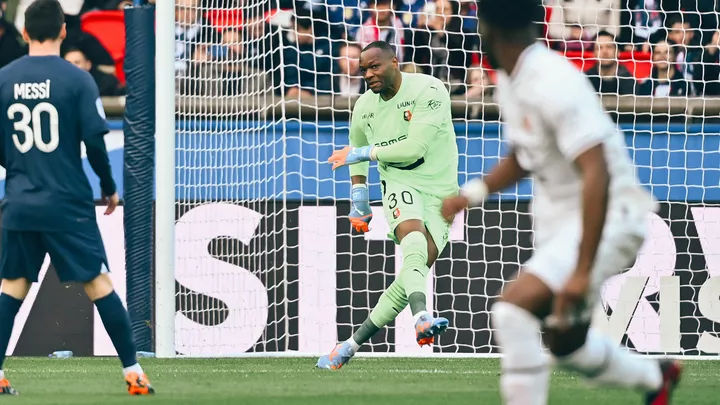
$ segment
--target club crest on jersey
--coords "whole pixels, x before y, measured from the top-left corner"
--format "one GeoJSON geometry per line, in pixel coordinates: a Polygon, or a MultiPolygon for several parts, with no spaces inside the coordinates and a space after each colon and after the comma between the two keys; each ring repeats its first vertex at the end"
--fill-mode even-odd
{"type": "Polygon", "coordinates": [[[410,110],[406,110],[405,112],[404,110],[404,120],[408,122],[411,121],[412,117],[412,114],[410,110]]]}
{"type": "Polygon", "coordinates": [[[395,208],[393,211],[393,217],[394,219],[398,219],[400,215],[400,211],[399,208],[395,208]]]}

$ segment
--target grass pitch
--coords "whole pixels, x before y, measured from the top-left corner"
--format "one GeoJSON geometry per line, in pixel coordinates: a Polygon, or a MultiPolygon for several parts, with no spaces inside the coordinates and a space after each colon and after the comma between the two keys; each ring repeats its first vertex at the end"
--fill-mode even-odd
{"type": "MultiPolygon", "coordinates": [[[[436,403],[484,405],[501,403],[498,391],[499,366],[497,359],[397,359],[357,358],[340,371],[334,372],[314,369],[315,359],[307,358],[273,359],[143,359],[142,363],[156,390],[154,397],[132,397],[127,394],[117,358],[73,358],[69,359],[9,358],[6,363],[6,373],[21,396],[0,398],[4,404],[96,404],[101,405],[138,403],[147,404],[232,404],[275,405],[301,404],[366,405],[370,404],[411,405],[436,403]]],[[[562,372],[554,372],[549,403],[561,405],[641,404],[641,394],[625,390],[591,389],[573,375],[562,372]]],[[[675,404],[718,404],[720,361],[687,362],[683,380],[675,398],[675,404]]]]}

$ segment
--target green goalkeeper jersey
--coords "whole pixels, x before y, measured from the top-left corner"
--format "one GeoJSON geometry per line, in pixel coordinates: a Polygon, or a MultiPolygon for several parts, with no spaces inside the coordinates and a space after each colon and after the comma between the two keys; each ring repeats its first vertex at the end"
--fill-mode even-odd
{"type": "MultiPolygon", "coordinates": [[[[423,193],[441,198],[457,194],[458,190],[458,151],[451,113],[451,102],[449,94],[443,83],[435,77],[422,74],[402,73],[402,81],[398,93],[391,99],[385,102],[379,94],[368,91],[359,98],[354,107],[350,131],[350,145],[354,147],[373,145],[377,148],[378,169],[382,180],[389,182],[398,182],[414,188],[423,193]]],[[[350,176],[360,175],[367,176],[370,163],[364,162],[350,166],[350,176]]]]}

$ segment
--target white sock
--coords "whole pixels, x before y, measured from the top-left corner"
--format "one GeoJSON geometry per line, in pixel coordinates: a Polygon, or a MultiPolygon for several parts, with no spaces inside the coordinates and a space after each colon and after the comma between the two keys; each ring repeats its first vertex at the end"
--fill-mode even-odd
{"type": "Polygon", "coordinates": [[[5,377],[4,370],[0,370],[0,379],[6,378],[5,377]]]}
{"type": "Polygon", "coordinates": [[[140,375],[143,375],[144,373],[139,363],[135,363],[135,364],[128,367],[123,368],[123,373],[126,377],[129,373],[134,372],[140,375]]]}
{"type": "Polygon", "coordinates": [[[413,314],[414,321],[417,322],[419,318],[425,315],[429,315],[430,314],[426,311],[421,311],[414,315],[413,314]]]}
{"type": "Polygon", "coordinates": [[[619,387],[634,388],[646,391],[653,391],[659,389],[662,383],[662,374],[657,361],[633,355],[625,349],[618,347],[610,339],[594,329],[590,329],[585,344],[572,354],[557,359],[558,365],[577,372],[583,375],[591,382],[601,385],[609,385],[619,387]]]}
{"type": "Polygon", "coordinates": [[[351,346],[353,353],[356,353],[360,347],[360,346],[357,342],[356,343],[352,337],[346,341],[351,346]]]}
{"type": "Polygon", "coordinates": [[[506,405],[547,405],[548,398],[550,371],[547,358],[543,352],[539,320],[528,312],[512,304],[497,301],[492,308],[492,321],[494,329],[493,337],[500,346],[503,354],[501,361],[502,376],[500,382],[501,394],[506,405]]]}

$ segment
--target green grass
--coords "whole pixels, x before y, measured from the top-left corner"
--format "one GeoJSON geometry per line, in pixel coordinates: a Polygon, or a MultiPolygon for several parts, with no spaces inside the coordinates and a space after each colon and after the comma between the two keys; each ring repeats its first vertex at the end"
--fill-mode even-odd
{"type": "MultiPolygon", "coordinates": [[[[38,358],[9,358],[6,363],[6,373],[21,396],[2,399],[3,403],[22,404],[96,404],[103,405],[137,403],[148,404],[251,404],[255,405],[298,404],[368,405],[374,402],[392,405],[412,405],[435,403],[486,405],[500,403],[498,391],[498,361],[493,359],[379,359],[357,358],[340,371],[334,372],[314,369],[314,359],[304,358],[280,359],[144,359],[143,365],[157,391],[155,397],[131,397],[126,393],[117,358],[77,358],[57,360],[38,358]]],[[[630,391],[590,388],[573,375],[556,371],[553,376],[550,403],[560,405],[641,404],[641,395],[630,391]]],[[[720,376],[720,361],[686,362],[686,371],[674,404],[718,404],[718,380],[720,376]]]]}

